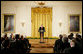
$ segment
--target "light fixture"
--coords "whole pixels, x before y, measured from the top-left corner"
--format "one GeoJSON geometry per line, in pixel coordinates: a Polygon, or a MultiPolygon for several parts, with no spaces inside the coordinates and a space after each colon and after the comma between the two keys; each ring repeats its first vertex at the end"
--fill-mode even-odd
{"type": "Polygon", "coordinates": [[[59,22],[59,26],[61,27],[62,23],[61,19],[59,22]]]}
{"type": "Polygon", "coordinates": [[[45,5],[45,2],[42,2],[42,1],[37,4],[41,5],[45,5]]]}
{"type": "Polygon", "coordinates": [[[22,27],[24,27],[24,22],[20,23],[22,24],[22,27]]]}
{"type": "Polygon", "coordinates": [[[22,20],[21,23],[22,27],[24,27],[25,21],[26,20],[22,20]]]}
{"type": "Polygon", "coordinates": [[[41,6],[45,5],[45,2],[43,1],[35,1],[35,3],[41,6]]]}

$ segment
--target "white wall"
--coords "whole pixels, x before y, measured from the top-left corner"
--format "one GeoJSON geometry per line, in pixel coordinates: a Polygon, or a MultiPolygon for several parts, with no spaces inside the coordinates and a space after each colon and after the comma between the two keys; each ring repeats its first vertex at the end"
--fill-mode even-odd
{"type": "MultiPolygon", "coordinates": [[[[69,27],[68,22],[69,21],[68,18],[69,16],[67,15],[72,14],[81,14],[82,16],[82,2],[81,1],[79,2],[74,2],[76,1],[70,2],[66,1],[68,2],[54,1],[56,2],[48,2],[48,4],[46,4],[46,6],[51,7],[52,7],[52,15],[53,13],[52,18],[52,36],[58,36],[60,34],[69,34],[68,31],[68,25],[69,27]],[[62,21],[62,25],[63,26],[59,27],[59,22],[62,21]]],[[[18,1],[14,2],[16,1],[9,1],[11,2],[7,1],[2,1],[1,4],[1,14],[3,14],[6,13],[11,13],[16,14],[16,20],[15,24],[16,22],[15,27],[15,33],[19,33],[24,35],[31,36],[31,7],[33,7],[37,5],[35,3],[31,1],[26,1],[28,2],[24,1],[20,1],[22,2],[18,1]],[[23,20],[25,24],[23,28],[21,24],[21,23],[23,20]]],[[[2,22],[3,18],[2,15],[1,16],[1,32],[3,36],[2,30],[3,26],[2,28],[3,24],[2,22]]]]}
{"type": "MultiPolygon", "coordinates": [[[[76,6],[78,5],[74,6],[76,5],[72,6],[71,5],[69,6],[65,5],[67,6],[63,5],[60,5],[62,6],[55,5],[57,6],[53,7],[53,19],[52,23],[53,21],[52,26],[52,32],[53,30],[52,35],[54,36],[58,36],[60,34],[71,34],[69,33],[68,33],[69,25],[69,21],[68,17],[69,19],[69,14],[81,14],[81,19],[82,17],[82,6],[78,6],[80,5],[76,6]],[[62,26],[60,28],[59,24],[60,20],[62,22],[62,26]]],[[[82,26],[81,28],[81,32],[82,32],[82,26]]],[[[81,23],[81,25],[82,25],[82,24],[81,23]]],[[[81,34],[82,33],[80,33],[80,34],[81,34]]]]}

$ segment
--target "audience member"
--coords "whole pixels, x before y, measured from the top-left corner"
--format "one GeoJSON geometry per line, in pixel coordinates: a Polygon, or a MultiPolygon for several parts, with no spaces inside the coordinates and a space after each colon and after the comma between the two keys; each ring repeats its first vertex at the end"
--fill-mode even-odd
{"type": "Polygon", "coordinates": [[[60,53],[62,50],[63,45],[62,38],[64,36],[60,35],[58,36],[61,38],[55,41],[54,48],[53,47],[54,51],[55,54],[55,52],[56,50],[56,53],[60,53]]]}
{"type": "Polygon", "coordinates": [[[2,43],[2,45],[5,47],[3,48],[7,48],[9,45],[9,40],[6,34],[4,38],[5,39],[2,43]]]}
{"type": "Polygon", "coordinates": [[[14,38],[13,33],[11,33],[10,38],[10,42],[14,41],[14,38]]]}
{"type": "Polygon", "coordinates": [[[10,44],[8,37],[6,36],[4,41],[2,42],[2,46],[3,48],[1,52],[3,54],[7,54],[5,53],[9,54],[9,50],[10,44]]]}
{"type": "Polygon", "coordinates": [[[82,52],[82,40],[81,35],[77,34],[76,33],[76,38],[75,39],[77,44],[77,48],[81,51],[79,52],[82,52]]]}
{"type": "Polygon", "coordinates": [[[63,37],[62,41],[63,40],[62,52],[63,51],[64,51],[65,48],[69,48],[70,47],[70,43],[68,41],[68,37],[64,36],[66,37],[63,37]]]}
{"type": "Polygon", "coordinates": [[[71,34],[67,37],[71,40],[75,38],[73,36],[75,35],[73,33],[69,33],[71,34]]]}
{"type": "MultiPolygon", "coordinates": [[[[16,34],[14,39],[13,34],[14,33],[11,33],[10,38],[11,39],[8,39],[7,34],[6,32],[4,36],[5,37],[1,37],[1,50],[2,54],[7,54],[5,53],[12,54],[25,54],[28,50],[28,54],[29,53],[31,49],[30,50],[31,45],[32,44],[30,44],[28,39],[23,37],[23,36],[22,34],[20,38],[20,34],[16,34]],[[8,53],[9,52],[11,53],[8,53]]],[[[58,53],[70,53],[68,54],[75,53],[82,53],[82,41],[81,34],[80,36],[77,32],[76,37],[76,38],[73,37],[73,33],[72,32],[69,36],[68,34],[68,38],[66,34],[62,35],[59,35],[59,38],[61,39],[56,40],[54,46],[53,51],[54,49],[54,54],[55,52],[58,53]]]]}
{"type": "Polygon", "coordinates": [[[76,41],[77,40],[73,39],[72,40],[70,43],[70,47],[65,49],[64,49],[63,53],[67,53],[71,54],[80,53],[80,51],[77,47],[76,41]]]}
{"type": "Polygon", "coordinates": [[[6,32],[4,36],[4,37],[1,38],[1,53],[3,54],[7,54],[5,53],[12,54],[24,54],[28,51],[27,50],[30,52],[30,45],[31,46],[28,39],[25,38],[25,40],[22,34],[20,39],[19,37],[21,36],[18,34],[15,35],[15,39],[14,40],[13,33],[11,33],[10,38],[11,39],[8,39],[7,34],[6,32]],[[9,52],[10,53],[8,53],[8,52],[9,52]],[[29,49],[29,50],[28,50],[28,49],[29,49]]]}
{"type": "Polygon", "coordinates": [[[24,40],[24,38],[22,34],[21,36],[21,40],[24,40]]]}
{"type": "Polygon", "coordinates": [[[1,36],[1,45],[4,40],[3,36],[2,38],[1,36]]]}
{"type": "Polygon", "coordinates": [[[4,41],[7,36],[7,33],[5,33],[3,37],[3,39],[4,41]]]}

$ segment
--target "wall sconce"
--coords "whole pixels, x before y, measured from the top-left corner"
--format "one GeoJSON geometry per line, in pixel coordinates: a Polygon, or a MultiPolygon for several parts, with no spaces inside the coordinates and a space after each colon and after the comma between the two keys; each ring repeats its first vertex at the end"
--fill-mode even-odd
{"type": "Polygon", "coordinates": [[[24,27],[25,21],[22,21],[21,23],[22,27],[24,27]]]}
{"type": "Polygon", "coordinates": [[[62,21],[60,21],[59,24],[60,28],[62,25],[62,21]]]}
{"type": "Polygon", "coordinates": [[[24,27],[24,23],[20,23],[22,24],[22,27],[24,27]]]}

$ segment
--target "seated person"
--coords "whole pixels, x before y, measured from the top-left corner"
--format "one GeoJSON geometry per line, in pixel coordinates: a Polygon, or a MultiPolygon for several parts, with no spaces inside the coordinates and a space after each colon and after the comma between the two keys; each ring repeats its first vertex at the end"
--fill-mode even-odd
{"type": "Polygon", "coordinates": [[[5,33],[3,37],[3,39],[4,41],[7,36],[7,33],[5,33]]]}
{"type": "Polygon", "coordinates": [[[69,48],[70,47],[70,43],[68,41],[68,37],[63,37],[62,41],[63,40],[62,52],[63,52],[65,48],[69,48]]]}
{"type": "Polygon", "coordinates": [[[9,41],[8,37],[5,37],[5,39],[2,44],[4,47],[5,48],[9,47],[9,41]]]}
{"type": "Polygon", "coordinates": [[[22,54],[26,53],[24,47],[25,47],[23,41],[22,43],[19,37],[21,35],[17,34],[15,36],[15,42],[12,42],[10,46],[11,46],[11,50],[12,52],[10,53],[14,52],[16,54],[22,54]]]}
{"type": "Polygon", "coordinates": [[[70,45],[71,47],[64,49],[63,53],[73,54],[77,53],[77,54],[81,53],[79,49],[78,47],[77,49],[77,44],[75,39],[71,39],[73,40],[70,42],[70,45]]]}
{"type": "Polygon", "coordinates": [[[75,38],[77,45],[77,46],[81,53],[82,51],[82,40],[81,35],[77,34],[76,33],[76,38],[75,38]]]}
{"type": "Polygon", "coordinates": [[[81,34],[80,36],[77,32],[76,36],[75,40],[76,38],[76,41],[81,42],[82,41],[81,34]]]}
{"type": "Polygon", "coordinates": [[[4,54],[9,53],[9,51],[10,43],[8,37],[5,37],[5,39],[2,43],[1,48],[2,46],[1,53],[4,54]]]}
{"type": "Polygon", "coordinates": [[[25,41],[22,35],[20,39],[19,36],[19,34],[17,34],[16,33],[15,38],[16,41],[11,44],[11,48],[12,50],[10,51],[17,53],[18,54],[22,53],[20,54],[25,54],[26,53],[28,48],[27,41],[25,41]],[[14,49],[14,50],[13,51],[13,49],[14,49]]]}
{"type": "Polygon", "coordinates": [[[22,34],[20,39],[23,40],[24,40],[24,38],[22,34]]]}
{"type": "Polygon", "coordinates": [[[75,35],[72,33],[67,37],[71,40],[75,38],[73,36],[75,35]]]}
{"type": "Polygon", "coordinates": [[[11,33],[10,38],[10,42],[14,41],[15,37],[14,39],[13,33],[11,33]]]}
{"type": "Polygon", "coordinates": [[[63,44],[62,39],[63,36],[61,35],[58,36],[61,38],[55,41],[54,48],[53,47],[54,51],[54,52],[59,53],[62,51],[63,44]]]}
{"type": "Polygon", "coordinates": [[[4,40],[3,37],[1,37],[1,45],[4,40]]]}

